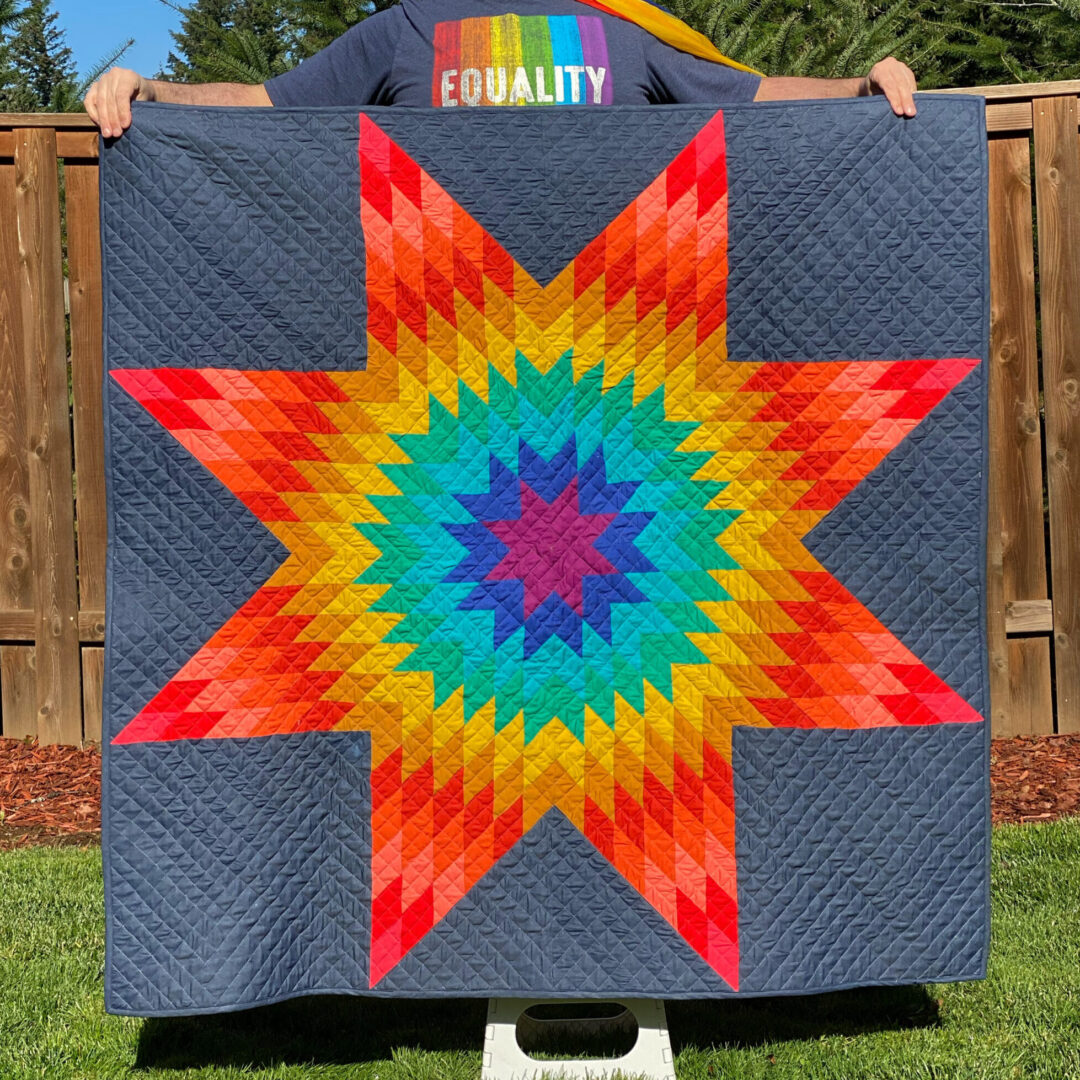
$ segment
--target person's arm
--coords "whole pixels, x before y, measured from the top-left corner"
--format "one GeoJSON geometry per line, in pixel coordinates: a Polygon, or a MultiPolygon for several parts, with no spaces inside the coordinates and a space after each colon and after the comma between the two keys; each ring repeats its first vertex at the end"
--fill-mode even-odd
{"type": "Polygon", "coordinates": [[[98,79],[89,89],[83,101],[89,115],[98,125],[103,137],[118,137],[131,125],[131,104],[132,100],[168,102],[180,104],[227,106],[270,106],[272,102],[264,86],[227,83],[193,84],[173,83],[147,79],[128,69],[112,68],[98,79]]]}
{"type": "Polygon", "coordinates": [[[828,79],[793,77],[766,77],[762,79],[755,96],[754,101],[795,99],[869,96],[873,94],[883,94],[897,116],[915,116],[916,110],[913,95],[916,89],[916,81],[912,70],[895,58],[889,57],[874,65],[869,74],[863,78],[828,79]]]}

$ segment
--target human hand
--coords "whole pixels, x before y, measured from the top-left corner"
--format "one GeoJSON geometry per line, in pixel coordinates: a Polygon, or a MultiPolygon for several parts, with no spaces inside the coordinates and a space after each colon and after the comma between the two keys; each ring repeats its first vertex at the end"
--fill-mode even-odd
{"type": "Polygon", "coordinates": [[[103,137],[119,137],[131,124],[131,101],[136,100],[153,100],[152,82],[143,78],[134,71],[113,66],[92,85],[83,99],[88,115],[98,124],[103,137]]]}
{"type": "Polygon", "coordinates": [[[916,112],[913,94],[916,89],[916,80],[913,72],[909,67],[894,57],[888,57],[873,66],[864,81],[864,95],[883,94],[886,98],[897,116],[914,116],[916,112]]]}

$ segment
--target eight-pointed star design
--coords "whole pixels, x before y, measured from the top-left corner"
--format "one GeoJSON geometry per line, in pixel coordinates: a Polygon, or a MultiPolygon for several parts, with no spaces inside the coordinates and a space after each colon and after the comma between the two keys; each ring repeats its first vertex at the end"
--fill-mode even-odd
{"type": "Polygon", "coordinates": [[[730,736],[735,725],[841,728],[974,721],[980,717],[812,558],[801,538],[896,446],[977,362],[970,358],[789,363],[732,362],[726,355],[727,192],[722,115],[718,113],[653,182],[545,288],[536,283],[486,231],[370,119],[360,117],[361,208],[367,255],[369,354],[364,372],[307,374],[223,369],[118,371],[113,376],[282,540],[291,557],[119,733],[116,743],[358,729],[372,733],[372,986],[377,983],[551,807],[558,807],[729,985],[738,988],[738,924],[730,736]],[[510,492],[510,512],[487,512],[510,492]],[[551,605],[553,623],[530,627],[551,605]]]}

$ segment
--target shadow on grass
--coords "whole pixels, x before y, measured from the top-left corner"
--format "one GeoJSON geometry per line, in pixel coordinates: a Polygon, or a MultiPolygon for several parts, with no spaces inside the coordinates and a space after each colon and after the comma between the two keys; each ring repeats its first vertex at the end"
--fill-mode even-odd
{"type": "Polygon", "coordinates": [[[668,1025],[675,1054],[688,1047],[755,1047],[768,1044],[818,1038],[829,1035],[853,1036],[881,1031],[933,1027],[939,1023],[939,1005],[923,985],[911,986],[862,988],[815,995],[749,998],[734,1000],[669,1002],[667,1006],[668,1025]]]}
{"type": "Polygon", "coordinates": [[[482,1048],[487,1000],[406,1000],[366,999],[343,996],[314,996],[239,1012],[196,1017],[146,1019],[139,1036],[135,1068],[191,1068],[213,1065],[239,1067],[268,1067],[278,1064],[344,1064],[390,1059],[395,1049],[410,1048],[433,1051],[478,1051],[482,1048]]]}
{"type": "MultiPolygon", "coordinates": [[[[136,1068],[191,1068],[211,1065],[254,1068],[285,1064],[347,1064],[391,1059],[395,1050],[410,1049],[439,1052],[480,1052],[487,1009],[485,999],[395,1000],[319,996],[234,1013],[185,1018],[156,1018],[145,1021],[139,1037],[136,1068]]],[[[751,1047],[837,1034],[851,1036],[886,1030],[932,1027],[938,1023],[938,1004],[922,986],[859,989],[821,995],[667,1003],[668,1022],[675,1053],[690,1047],[751,1047]]]]}

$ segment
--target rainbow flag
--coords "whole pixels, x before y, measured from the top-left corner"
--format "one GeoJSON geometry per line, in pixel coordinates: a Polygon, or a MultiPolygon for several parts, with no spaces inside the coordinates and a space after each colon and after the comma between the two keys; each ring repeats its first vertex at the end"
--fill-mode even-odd
{"type": "Polygon", "coordinates": [[[606,40],[600,16],[522,16],[508,14],[438,23],[435,28],[432,104],[439,107],[462,105],[509,106],[569,104],[610,105],[613,101],[613,87],[606,40]]]}

